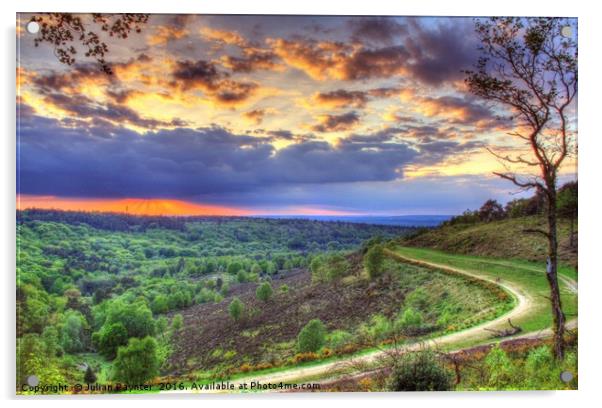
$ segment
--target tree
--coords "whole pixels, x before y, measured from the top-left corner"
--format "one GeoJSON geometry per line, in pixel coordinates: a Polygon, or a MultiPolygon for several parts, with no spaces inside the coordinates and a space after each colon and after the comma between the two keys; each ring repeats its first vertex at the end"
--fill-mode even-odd
{"type": "Polygon", "coordinates": [[[404,353],[399,360],[395,362],[391,376],[389,380],[389,389],[392,391],[447,391],[452,389],[452,374],[438,360],[436,356],[432,351],[426,350],[422,351],[404,353]]]}
{"type": "Polygon", "coordinates": [[[129,303],[119,300],[111,302],[108,308],[106,319],[104,325],[110,325],[114,323],[121,323],[126,328],[128,337],[135,337],[142,338],[146,336],[154,334],[155,325],[152,313],[145,302],[139,301],[133,303],[129,303]]]}
{"type": "Polygon", "coordinates": [[[235,297],[230,304],[228,309],[230,316],[234,319],[232,320],[238,321],[241,317],[244,310],[244,305],[241,300],[237,297],[235,297]]]}
{"type": "Polygon", "coordinates": [[[383,270],[384,256],[384,250],[382,244],[376,244],[369,248],[364,257],[364,265],[367,271],[370,278],[374,279],[382,275],[383,270]]]}
{"type": "Polygon", "coordinates": [[[118,348],[128,343],[128,334],[127,330],[123,324],[118,322],[103,326],[99,332],[93,334],[93,340],[97,345],[99,352],[104,356],[109,359],[115,358],[118,348]]]}
{"type": "Polygon", "coordinates": [[[523,189],[537,189],[545,194],[547,229],[527,230],[546,236],[548,243],[548,260],[547,277],[554,323],[554,354],[559,360],[564,357],[565,316],[562,308],[557,275],[558,261],[557,207],[557,174],[560,167],[576,145],[574,125],[571,115],[577,90],[577,42],[571,37],[567,38],[562,35],[563,26],[573,26],[570,20],[555,18],[496,18],[476,22],[476,32],[482,44],[480,57],[474,71],[466,71],[466,82],[471,93],[477,96],[510,110],[516,130],[508,134],[525,143],[530,152],[528,158],[526,154],[506,155],[489,150],[506,165],[506,171],[493,173],[523,189]],[[532,175],[520,176],[517,171],[529,173],[528,169],[537,169],[532,175]]]}
{"type": "Polygon", "coordinates": [[[84,375],[84,380],[86,384],[92,384],[96,382],[97,381],[97,377],[96,376],[90,365],[88,365],[84,375]]]}
{"type": "Polygon", "coordinates": [[[489,222],[502,219],[505,215],[504,210],[500,203],[495,200],[489,199],[483,204],[479,210],[479,216],[480,220],[485,222],[489,222]]]}
{"type": "Polygon", "coordinates": [[[318,319],[312,319],[308,324],[303,327],[298,336],[298,348],[300,352],[316,352],[324,345],[326,337],[326,329],[323,323],[318,319]]]}
{"type": "Polygon", "coordinates": [[[272,287],[269,282],[265,282],[256,288],[256,297],[260,300],[264,302],[267,302],[271,297],[273,293],[273,291],[272,287]]]}
{"type": "Polygon", "coordinates": [[[83,333],[85,318],[78,312],[74,311],[70,311],[66,316],[61,332],[61,345],[66,352],[73,353],[82,351],[84,347],[83,340],[83,333]]]}
{"type": "Polygon", "coordinates": [[[107,14],[93,13],[88,16],[84,16],[68,13],[44,13],[32,16],[31,21],[37,22],[40,26],[40,30],[33,43],[36,47],[43,43],[47,43],[53,46],[55,55],[60,63],[72,65],[76,62],[77,48],[83,48],[84,56],[94,58],[103,72],[110,76],[113,72],[110,65],[104,57],[110,51],[109,46],[101,37],[101,31],[112,38],[127,39],[132,31],[138,33],[142,32],[142,26],[148,22],[149,14],[107,14]]]}
{"type": "Polygon", "coordinates": [[[157,351],[157,344],[154,338],[150,337],[146,337],[142,339],[134,338],[130,339],[127,346],[119,347],[117,357],[114,362],[114,376],[116,380],[128,384],[142,384],[158,375],[158,370],[160,365],[160,361],[157,351]]]}

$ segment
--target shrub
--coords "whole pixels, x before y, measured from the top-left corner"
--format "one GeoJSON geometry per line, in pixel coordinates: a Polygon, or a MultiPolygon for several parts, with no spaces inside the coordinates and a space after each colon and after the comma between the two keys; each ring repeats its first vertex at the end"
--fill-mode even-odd
{"type": "Polygon", "coordinates": [[[384,339],[391,334],[393,328],[391,322],[384,316],[380,314],[376,314],[366,323],[361,326],[359,331],[366,341],[378,341],[384,339]]]}
{"type": "Polygon", "coordinates": [[[422,310],[426,310],[429,304],[429,300],[427,292],[423,288],[419,287],[410,293],[407,297],[405,303],[409,306],[422,310]]]}
{"type": "Polygon", "coordinates": [[[350,263],[342,254],[323,254],[313,258],[310,264],[310,269],[312,273],[312,279],[317,282],[328,282],[337,280],[346,275],[350,269],[350,263]]]}
{"type": "Polygon", "coordinates": [[[314,352],[303,352],[295,355],[292,360],[295,364],[297,363],[315,360],[319,358],[318,354],[314,352]]]}
{"type": "Polygon", "coordinates": [[[146,337],[142,339],[134,338],[130,339],[127,346],[119,347],[118,353],[114,363],[115,379],[127,384],[142,384],[158,375],[160,363],[157,351],[157,342],[151,337],[146,337]]]}
{"type": "Polygon", "coordinates": [[[527,382],[526,386],[531,387],[543,388],[543,384],[549,382],[551,375],[550,375],[554,368],[554,359],[549,347],[545,346],[541,346],[530,351],[526,360],[524,370],[524,374],[527,382]]]}
{"type": "Polygon", "coordinates": [[[383,271],[384,255],[383,246],[380,244],[375,244],[367,251],[363,258],[364,264],[370,278],[374,279],[382,275],[383,271]]]}
{"type": "Polygon", "coordinates": [[[284,284],[283,283],[280,287],[280,292],[285,294],[289,292],[289,288],[288,285],[284,284]]]}
{"type": "Polygon", "coordinates": [[[452,375],[438,360],[433,352],[427,350],[403,354],[401,358],[395,365],[389,381],[389,389],[392,391],[447,391],[452,389],[452,375]]]}
{"type": "Polygon", "coordinates": [[[258,275],[259,275],[263,272],[261,266],[259,264],[255,263],[251,268],[251,273],[258,275]]]}
{"type": "Polygon", "coordinates": [[[232,275],[236,275],[242,268],[242,265],[238,262],[233,262],[229,264],[227,268],[227,273],[232,275]]]}
{"type": "Polygon", "coordinates": [[[514,368],[510,359],[504,351],[498,344],[490,351],[485,359],[485,365],[489,374],[489,385],[496,389],[502,389],[511,384],[514,378],[514,368]]]}
{"type": "Polygon", "coordinates": [[[237,280],[239,283],[243,283],[248,281],[249,279],[249,277],[245,270],[239,270],[236,275],[237,280]]]}
{"type": "Polygon", "coordinates": [[[97,378],[95,374],[90,365],[88,365],[84,375],[84,380],[86,384],[92,384],[96,382],[97,380],[97,378]]]}
{"type": "Polygon", "coordinates": [[[228,283],[226,282],[224,282],[221,286],[220,292],[222,296],[227,296],[229,292],[230,287],[228,283]]]}
{"type": "Polygon", "coordinates": [[[244,305],[240,300],[238,297],[235,297],[230,304],[228,309],[230,316],[234,319],[232,320],[238,321],[241,317],[244,310],[244,305]]]}
{"type": "Polygon", "coordinates": [[[168,300],[166,296],[161,294],[156,297],[153,301],[151,305],[151,309],[154,314],[159,314],[167,312],[169,309],[168,300]]]}
{"type": "Polygon", "coordinates": [[[273,293],[272,287],[269,282],[265,282],[256,288],[256,297],[260,300],[264,302],[267,302],[271,297],[273,293]]]}
{"type": "Polygon", "coordinates": [[[397,328],[403,332],[410,333],[415,331],[420,328],[423,322],[422,315],[411,306],[403,311],[396,322],[397,328]]]}
{"type": "Polygon", "coordinates": [[[176,333],[177,332],[183,328],[183,316],[180,314],[176,314],[173,318],[171,324],[171,326],[172,332],[176,333]]]}
{"type": "Polygon", "coordinates": [[[332,332],[327,336],[327,342],[330,347],[334,349],[340,349],[350,343],[353,337],[349,332],[342,330],[336,330],[332,332]]]}
{"type": "Polygon", "coordinates": [[[313,319],[301,330],[298,336],[298,348],[301,353],[312,352],[316,352],[324,345],[326,336],[326,329],[323,323],[318,319],[313,319]]]}

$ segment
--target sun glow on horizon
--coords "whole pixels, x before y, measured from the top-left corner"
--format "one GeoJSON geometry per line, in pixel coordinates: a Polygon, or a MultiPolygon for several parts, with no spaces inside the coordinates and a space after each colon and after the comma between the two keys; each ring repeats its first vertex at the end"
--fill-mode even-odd
{"type": "Polygon", "coordinates": [[[295,206],[278,209],[252,209],[228,206],[200,204],[188,201],[173,199],[146,199],[140,198],[106,199],[69,198],[53,196],[17,195],[17,210],[37,209],[113,213],[119,213],[135,215],[160,216],[253,216],[282,215],[341,216],[364,215],[356,212],[309,206],[295,206]]]}

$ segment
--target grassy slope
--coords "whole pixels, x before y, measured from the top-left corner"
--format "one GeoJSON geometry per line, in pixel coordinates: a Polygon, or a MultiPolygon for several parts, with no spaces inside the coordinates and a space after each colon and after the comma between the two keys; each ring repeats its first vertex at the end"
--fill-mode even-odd
{"type": "MultiPolygon", "coordinates": [[[[522,288],[531,297],[533,304],[532,311],[513,323],[520,325],[526,333],[541,330],[548,328],[552,322],[548,298],[548,286],[543,266],[523,261],[516,261],[505,259],[484,258],[471,256],[450,254],[439,251],[420,248],[398,247],[394,250],[400,254],[415,259],[458,268],[475,273],[487,278],[500,279],[511,283],[522,288]]],[[[565,312],[569,320],[575,318],[577,314],[577,295],[569,291],[565,283],[561,281],[561,295],[565,312]]],[[[560,274],[572,279],[576,278],[575,269],[568,267],[560,267],[560,274]]]]}
{"type": "MultiPolygon", "coordinates": [[[[521,232],[525,229],[545,228],[543,217],[524,217],[520,218],[470,225],[462,225],[446,226],[431,230],[409,239],[402,240],[402,245],[436,249],[453,253],[491,257],[519,259],[531,261],[545,261],[547,245],[545,238],[538,234],[527,233],[521,232]]],[[[559,252],[561,263],[576,266],[577,255],[576,251],[571,251],[568,246],[570,225],[568,221],[562,221],[559,225],[559,252]]]]}

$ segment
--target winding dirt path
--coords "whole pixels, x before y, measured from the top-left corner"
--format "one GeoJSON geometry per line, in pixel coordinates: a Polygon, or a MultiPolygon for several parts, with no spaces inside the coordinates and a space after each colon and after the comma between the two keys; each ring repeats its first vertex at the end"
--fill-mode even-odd
{"type": "MultiPolygon", "coordinates": [[[[456,343],[466,340],[483,340],[485,343],[491,334],[484,329],[495,329],[506,328],[508,319],[517,319],[529,313],[533,306],[533,295],[525,291],[522,287],[510,282],[497,280],[458,268],[412,258],[387,250],[389,256],[402,262],[408,262],[457,274],[461,274],[484,281],[493,283],[503,288],[514,296],[517,305],[511,310],[495,319],[464,330],[445,335],[419,343],[400,346],[398,351],[411,351],[423,347],[439,347],[456,343]]],[[[374,362],[381,358],[386,356],[387,350],[378,350],[359,356],[354,356],[341,360],[324,363],[308,367],[295,367],[272,373],[241,378],[229,381],[237,388],[239,384],[245,383],[249,384],[253,381],[263,383],[296,383],[300,379],[316,377],[321,375],[328,376],[339,370],[350,366],[350,364],[359,365],[374,362]]],[[[549,336],[551,332],[548,328],[540,331],[527,333],[517,337],[544,337],[549,336]]],[[[576,281],[564,276],[560,277],[568,289],[576,292],[577,286],[576,281]]],[[[567,324],[568,328],[576,327],[576,318],[567,324]]],[[[483,261],[487,263],[497,263],[494,261],[483,261]]],[[[204,393],[221,391],[200,391],[204,393]]],[[[534,271],[542,272],[534,267],[534,271]]]]}

